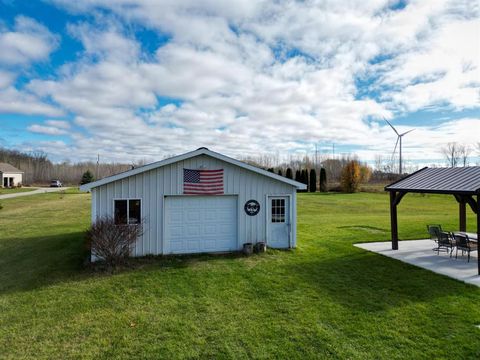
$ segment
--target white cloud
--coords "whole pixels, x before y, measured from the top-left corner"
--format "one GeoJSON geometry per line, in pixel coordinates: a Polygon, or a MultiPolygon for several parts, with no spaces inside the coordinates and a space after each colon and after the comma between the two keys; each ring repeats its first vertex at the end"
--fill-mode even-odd
{"type": "Polygon", "coordinates": [[[59,116],[63,115],[63,111],[54,106],[48,104],[42,101],[36,96],[28,92],[18,91],[15,87],[11,86],[0,91],[0,113],[18,113],[30,115],[37,114],[49,116],[59,116]]]}
{"type": "Polygon", "coordinates": [[[46,125],[62,129],[70,129],[71,126],[69,122],[68,121],[58,120],[46,120],[45,123],[46,125]]]}
{"type": "Polygon", "coordinates": [[[12,73],[0,70],[0,89],[6,88],[8,86],[12,83],[14,79],[14,75],[12,73]]]}
{"type": "Polygon", "coordinates": [[[33,124],[26,129],[29,131],[35,133],[43,134],[48,135],[52,135],[54,136],[67,134],[67,130],[63,129],[53,126],[45,126],[37,124],[33,124]]]}
{"type": "MultiPolygon", "coordinates": [[[[253,155],[264,152],[310,151],[314,142],[333,142],[360,147],[364,154],[391,153],[391,129],[373,121],[424,108],[448,107],[457,110],[478,107],[479,72],[478,9],[468,3],[444,1],[412,1],[402,10],[389,10],[390,0],[297,2],[237,1],[233,3],[178,1],[91,0],[87,1],[54,1],[72,11],[93,13],[100,8],[110,9],[118,20],[101,19],[100,24],[71,24],[68,31],[83,43],[85,51],[79,60],[60,69],[57,78],[32,80],[26,88],[41,98],[49,97],[62,108],[75,115],[75,124],[85,129],[89,135],[71,134],[77,155],[87,157],[99,151],[117,160],[133,157],[152,159],[202,146],[209,146],[234,156],[253,155]],[[144,54],[139,43],[127,30],[138,24],[171,35],[171,40],[151,54],[144,54]],[[371,80],[370,89],[380,94],[360,97],[359,78],[371,80]],[[158,97],[180,98],[180,104],[159,107],[158,97]]],[[[478,117],[467,120],[452,121],[436,128],[420,124],[405,144],[406,157],[432,156],[446,138],[462,140],[478,128],[478,117]]],[[[64,131],[61,126],[46,123],[42,125],[64,131]]]]}
{"type": "Polygon", "coordinates": [[[463,108],[478,107],[480,99],[480,30],[478,19],[472,20],[456,20],[443,25],[420,47],[400,55],[391,61],[390,69],[386,72],[381,80],[381,84],[389,86],[393,90],[387,90],[383,97],[391,99],[393,103],[405,107],[408,111],[412,111],[433,105],[446,103],[455,108],[463,108]]]}
{"type": "Polygon", "coordinates": [[[68,29],[70,34],[82,42],[85,51],[85,55],[90,56],[99,56],[104,59],[112,61],[125,62],[136,60],[139,55],[140,47],[135,41],[124,36],[112,25],[103,30],[93,28],[87,23],[83,23],[79,25],[69,24],[68,29]]]}
{"type": "Polygon", "coordinates": [[[44,26],[32,19],[24,16],[17,16],[15,20],[15,25],[13,30],[3,29],[0,28],[0,64],[9,65],[24,65],[36,61],[41,61],[46,60],[51,52],[55,49],[58,44],[58,39],[44,26]]]}

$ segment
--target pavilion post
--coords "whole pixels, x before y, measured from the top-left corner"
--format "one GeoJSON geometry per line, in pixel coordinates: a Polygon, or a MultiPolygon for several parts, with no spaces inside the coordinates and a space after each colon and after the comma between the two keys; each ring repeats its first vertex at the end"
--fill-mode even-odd
{"type": "MultiPolygon", "coordinates": [[[[390,204],[391,226],[391,232],[392,246],[392,250],[398,250],[398,232],[397,213],[397,209],[396,192],[394,191],[390,191],[390,204]]],[[[480,262],[479,265],[480,267],[480,262]]]]}
{"type": "MultiPolygon", "coordinates": [[[[476,206],[477,210],[476,212],[477,218],[477,245],[479,244],[480,240],[480,194],[478,195],[477,196],[476,206]]],[[[479,250],[477,250],[477,259],[478,275],[480,275],[480,257],[479,250]]]]}
{"type": "Polygon", "coordinates": [[[466,230],[466,203],[464,199],[461,199],[459,202],[459,230],[465,232],[466,230]]]}

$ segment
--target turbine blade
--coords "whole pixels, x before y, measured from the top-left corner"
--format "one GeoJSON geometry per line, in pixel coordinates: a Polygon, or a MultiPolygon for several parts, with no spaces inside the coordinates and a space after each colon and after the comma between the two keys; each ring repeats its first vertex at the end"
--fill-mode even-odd
{"type": "Polygon", "coordinates": [[[400,136],[398,136],[397,139],[394,149],[392,153],[392,157],[391,160],[393,164],[393,162],[396,151],[400,138],[400,136]]]}
{"type": "Polygon", "coordinates": [[[408,131],[398,136],[403,136],[415,130],[416,129],[412,129],[408,131]]]}
{"type": "Polygon", "coordinates": [[[397,135],[400,135],[390,122],[388,120],[384,119],[394,131],[397,135]]]}

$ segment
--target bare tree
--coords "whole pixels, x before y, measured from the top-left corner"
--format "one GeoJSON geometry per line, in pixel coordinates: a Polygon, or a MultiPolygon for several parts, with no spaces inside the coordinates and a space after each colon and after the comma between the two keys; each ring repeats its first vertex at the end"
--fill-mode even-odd
{"type": "Polygon", "coordinates": [[[461,153],[460,146],[455,142],[451,142],[441,149],[441,151],[450,167],[457,167],[461,157],[461,153]]]}
{"type": "Polygon", "coordinates": [[[468,145],[459,145],[458,148],[459,148],[460,162],[463,166],[464,167],[466,167],[468,164],[468,159],[470,154],[472,150],[470,146],[468,145]]]}

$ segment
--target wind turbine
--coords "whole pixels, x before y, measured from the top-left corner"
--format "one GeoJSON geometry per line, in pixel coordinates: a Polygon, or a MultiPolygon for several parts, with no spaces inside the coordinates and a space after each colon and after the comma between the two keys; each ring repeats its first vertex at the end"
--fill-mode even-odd
{"type": "Polygon", "coordinates": [[[385,120],[394,131],[397,135],[397,141],[394,150],[392,154],[392,161],[395,154],[396,150],[398,144],[400,144],[399,149],[399,174],[400,176],[403,172],[402,171],[402,140],[403,136],[411,132],[416,129],[412,129],[401,134],[397,131],[389,121],[385,119],[385,120]]]}

